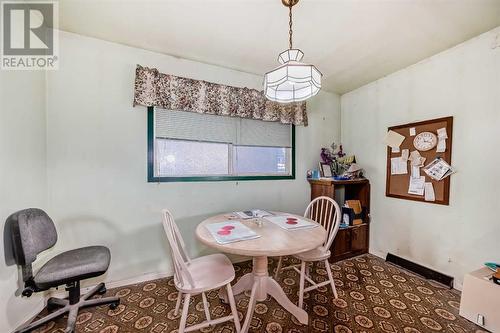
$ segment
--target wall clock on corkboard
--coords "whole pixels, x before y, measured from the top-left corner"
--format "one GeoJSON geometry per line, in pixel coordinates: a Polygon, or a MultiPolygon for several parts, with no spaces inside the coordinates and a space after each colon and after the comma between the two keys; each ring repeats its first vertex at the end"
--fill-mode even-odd
{"type": "Polygon", "coordinates": [[[387,152],[386,196],[395,198],[425,202],[444,205],[449,205],[450,187],[450,176],[438,181],[431,178],[420,167],[420,176],[425,176],[425,182],[432,183],[435,197],[435,201],[426,201],[424,195],[417,195],[408,193],[410,184],[411,170],[411,163],[408,161],[408,173],[404,174],[391,174],[391,158],[401,157],[404,149],[408,149],[411,152],[417,150],[420,155],[425,158],[424,167],[439,157],[451,165],[453,117],[444,117],[430,120],[389,127],[387,131],[393,131],[405,137],[400,146],[399,152],[394,152],[388,145],[387,152]],[[439,152],[439,144],[438,130],[446,128],[447,137],[444,152],[439,152]]]}

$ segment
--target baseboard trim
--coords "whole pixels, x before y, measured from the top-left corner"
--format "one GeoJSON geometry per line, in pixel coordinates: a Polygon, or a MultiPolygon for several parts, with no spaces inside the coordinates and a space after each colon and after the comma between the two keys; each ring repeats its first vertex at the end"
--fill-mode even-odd
{"type": "Polygon", "coordinates": [[[449,287],[450,289],[453,288],[454,282],[454,278],[426,267],[390,253],[387,253],[386,261],[394,264],[415,273],[428,279],[433,280],[449,287]]]}
{"type": "Polygon", "coordinates": [[[373,255],[379,258],[384,259],[386,255],[386,253],[381,251],[378,251],[374,249],[369,249],[369,252],[368,253],[373,255]]]}
{"type": "Polygon", "coordinates": [[[106,287],[109,289],[123,287],[129,285],[142,283],[148,281],[166,278],[170,277],[174,274],[169,271],[167,272],[153,272],[133,277],[121,280],[115,281],[106,282],[106,287]]]}

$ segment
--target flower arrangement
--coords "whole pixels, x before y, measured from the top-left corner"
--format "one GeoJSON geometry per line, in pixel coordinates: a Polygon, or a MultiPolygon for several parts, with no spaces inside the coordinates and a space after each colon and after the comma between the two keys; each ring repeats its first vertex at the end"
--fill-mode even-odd
{"type": "Polygon", "coordinates": [[[323,162],[326,163],[333,163],[337,158],[341,158],[345,156],[345,154],[343,151],[342,145],[339,145],[337,151],[337,145],[333,142],[331,146],[327,148],[321,148],[321,157],[323,162]]]}
{"type": "Polygon", "coordinates": [[[333,175],[338,176],[343,175],[355,161],[355,155],[347,156],[343,149],[342,144],[338,145],[333,142],[330,147],[325,148],[321,148],[320,156],[323,163],[329,164],[333,175]]]}

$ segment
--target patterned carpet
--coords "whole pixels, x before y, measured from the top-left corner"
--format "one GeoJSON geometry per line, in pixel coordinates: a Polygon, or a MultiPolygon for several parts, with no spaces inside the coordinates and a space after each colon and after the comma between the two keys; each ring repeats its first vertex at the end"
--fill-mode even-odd
{"type": "MultiPolygon", "coordinates": [[[[331,289],[324,287],[305,295],[305,306],[309,316],[309,326],[300,325],[297,320],[284,310],[273,300],[269,298],[266,302],[258,303],[252,320],[250,332],[289,333],[322,332],[346,333],[351,332],[399,332],[403,333],[434,332],[484,332],[478,326],[458,316],[460,295],[458,291],[448,289],[437,284],[423,279],[388,263],[381,259],[372,255],[364,255],[331,265],[339,295],[339,299],[333,299],[331,289]]],[[[173,315],[177,294],[172,279],[168,278],[109,290],[105,296],[116,295],[121,297],[121,305],[112,311],[106,306],[95,308],[83,309],[78,316],[76,332],[114,333],[119,332],[137,332],[160,333],[177,332],[180,316],[173,315]]],[[[297,302],[298,274],[289,269],[281,275],[280,283],[292,301],[297,302]]],[[[212,319],[230,314],[229,306],[219,302],[218,293],[214,291],[207,294],[210,304],[212,319]]],[[[188,325],[204,321],[204,316],[201,295],[192,299],[188,325]]],[[[64,333],[65,319],[60,318],[35,332],[64,333]]],[[[236,331],[230,321],[216,326],[203,329],[202,332],[231,333],[236,331]]],[[[246,311],[249,294],[236,296],[237,305],[241,320],[246,311]]],[[[317,281],[325,280],[327,273],[321,264],[310,270],[317,281]]],[[[251,261],[235,265],[238,278],[251,270],[251,261]]],[[[274,265],[276,261],[270,260],[270,265],[274,265]]]]}

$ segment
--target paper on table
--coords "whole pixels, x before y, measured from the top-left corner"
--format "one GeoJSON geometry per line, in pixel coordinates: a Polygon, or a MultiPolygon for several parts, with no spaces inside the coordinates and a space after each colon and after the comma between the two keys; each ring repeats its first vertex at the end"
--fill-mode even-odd
{"type": "Polygon", "coordinates": [[[251,211],[237,211],[239,212],[234,212],[234,215],[241,219],[249,219],[253,218],[251,211]]]}
{"type": "Polygon", "coordinates": [[[433,188],[433,184],[430,182],[425,182],[424,188],[425,196],[424,194],[425,201],[435,201],[435,193],[433,188]]]}
{"type": "Polygon", "coordinates": [[[393,148],[399,147],[404,140],[405,138],[404,136],[394,131],[390,130],[389,130],[385,138],[385,143],[389,146],[393,148]]]}
{"type": "Polygon", "coordinates": [[[221,222],[209,224],[205,226],[217,243],[222,244],[226,244],[240,241],[253,239],[262,237],[251,229],[241,223],[242,222],[228,220],[221,222]],[[220,231],[224,230],[223,227],[229,227],[229,226],[233,227],[228,234],[219,234],[220,231]]]}
{"type": "Polygon", "coordinates": [[[408,192],[409,194],[420,195],[424,195],[424,188],[425,180],[425,176],[421,176],[420,178],[411,178],[410,176],[410,180],[408,192]]]}
{"type": "Polygon", "coordinates": [[[277,215],[279,216],[267,217],[265,219],[275,224],[284,229],[289,230],[305,229],[314,228],[318,226],[318,224],[316,223],[309,222],[309,221],[298,218],[292,215],[277,215]],[[289,218],[295,218],[297,223],[295,224],[288,224],[287,222],[289,218]]]}
{"type": "Polygon", "coordinates": [[[416,129],[417,128],[413,127],[409,129],[410,135],[411,136],[415,136],[416,134],[416,129]]]}
{"type": "Polygon", "coordinates": [[[263,217],[270,216],[275,215],[267,211],[259,209],[252,209],[253,215],[256,217],[263,217]]]}
{"type": "Polygon", "coordinates": [[[247,211],[242,211],[234,212],[233,214],[242,219],[246,219],[262,217],[274,215],[266,211],[259,209],[252,209],[247,211]]]}
{"type": "Polygon", "coordinates": [[[391,175],[406,174],[408,173],[407,166],[407,162],[405,161],[400,157],[393,157],[395,158],[391,158],[391,175]]]}

